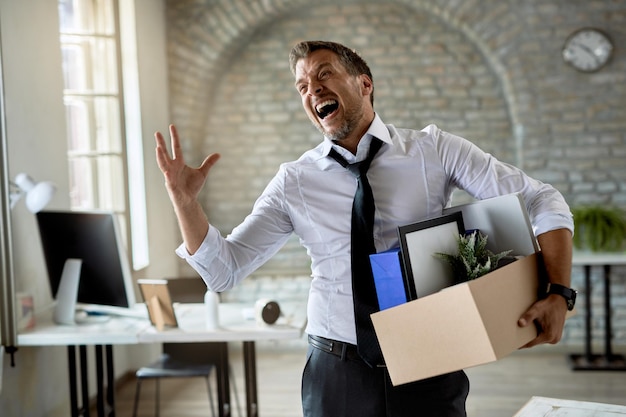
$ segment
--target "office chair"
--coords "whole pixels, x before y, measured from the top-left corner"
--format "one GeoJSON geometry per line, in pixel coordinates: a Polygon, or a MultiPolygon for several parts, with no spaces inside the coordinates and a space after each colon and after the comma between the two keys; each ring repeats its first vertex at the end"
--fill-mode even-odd
{"type": "MultiPolygon", "coordinates": [[[[147,379],[155,379],[156,386],[155,395],[155,416],[159,417],[160,397],[160,389],[159,382],[160,378],[173,378],[204,377],[206,381],[211,412],[211,416],[215,417],[215,409],[210,380],[211,373],[216,369],[214,352],[215,348],[213,343],[208,342],[204,343],[163,343],[163,349],[161,357],[149,365],[140,368],[136,372],[137,383],[132,417],[136,417],[138,406],[142,380],[147,379]]],[[[203,302],[206,286],[200,278],[179,278],[168,280],[168,289],[173,302],[194,303],[203,302]]],[[[242,413],[232,368],[229,367],[230,379],[238,414],[241,417],[242,413]]]]}
{"type": "Polygon", "coordinates": [[[141,384],[144,379],[155,379],[155,416],[158,417],[160,409],[160,378],[180,378],[201,377],[205,378],[207,386],[209,402],[212,416],[215,417],[215,407],[211,388],[210,377],[215,368],[214,364],[203,360],[194,355],[190,351],[189,347],[193,347],[194,352],[197,348],[201,348],[202,343],[187,345],[175,343],[163,343],[163,352],[159,359],[146,366],[142,367],[136,371],[137,383],[133,411],[133,417],[136,417],[138,408],[141,388],[141,384]]]}

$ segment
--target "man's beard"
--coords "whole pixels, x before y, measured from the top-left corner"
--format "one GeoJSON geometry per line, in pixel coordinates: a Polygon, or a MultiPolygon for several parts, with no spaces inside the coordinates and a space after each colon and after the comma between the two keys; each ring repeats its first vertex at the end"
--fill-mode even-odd
{"type": "Polygon", "coordinates": [[[333,132],[326,131],[323,127],[320,122],[314,122],[313,124],[323,135],[329,139],[334,142],[340,143],[344,139],[358,126],[358,122],[359,118],[364,116],[361,114],[359,115],[353,114],[345,118],[341,126],[333,132]]]}

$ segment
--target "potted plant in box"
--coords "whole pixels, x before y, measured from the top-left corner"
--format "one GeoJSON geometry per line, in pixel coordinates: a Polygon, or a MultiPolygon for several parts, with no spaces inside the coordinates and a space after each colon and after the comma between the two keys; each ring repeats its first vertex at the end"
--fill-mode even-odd
{"type": "MultiPolygon", "coordinates": [[[[511,251],[505,251],[495,254],[486,248],[487,242],[487,236],[482,234],[476,229],[470,233],[460,234],[457,239],[458,249],[458,254],[435,253],[435,256],[447,262],[452,268],[457,283],[459,283],[478,278],[494,270],[503,264],[505,260],[511,251]]],[[[508,259],[514,260],[513,257],[508,259]]]]}

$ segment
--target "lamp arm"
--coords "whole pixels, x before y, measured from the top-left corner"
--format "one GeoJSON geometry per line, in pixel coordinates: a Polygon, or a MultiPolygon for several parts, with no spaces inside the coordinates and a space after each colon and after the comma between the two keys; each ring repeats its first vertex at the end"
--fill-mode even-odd
{"type": "Polygon", "coordinates": [[[9,191],[10,205],[10,209],[12,210],[20,199],[24,196],[25,192],[14,182],[10,180],[9,183],[9,191]]]}

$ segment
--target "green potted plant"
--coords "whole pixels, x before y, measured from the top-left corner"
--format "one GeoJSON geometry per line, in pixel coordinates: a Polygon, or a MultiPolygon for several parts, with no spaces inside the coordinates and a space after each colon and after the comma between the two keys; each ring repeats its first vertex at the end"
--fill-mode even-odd
{"type": "Polygon", "coordinates": [[[460,234],[457,239],[458,249],[458,254],[435,253],[435,256],[449,264],[452,268],[457,283],[475,279],[488,273],[500,266],[502,262],[511,251],[505,251],[495,254],[486,248],[487,242],[487,237],[476,230],[467,234],[460,234]]]}
{"type": "Polygon", "coordinates": [[[587,250],[594,252],[616,252],[626,249],[626,212],[618,207],[595,205],[583,205],[572,208],[572,212],[575,226],[574,245],[576,249],[587,250]]]}

